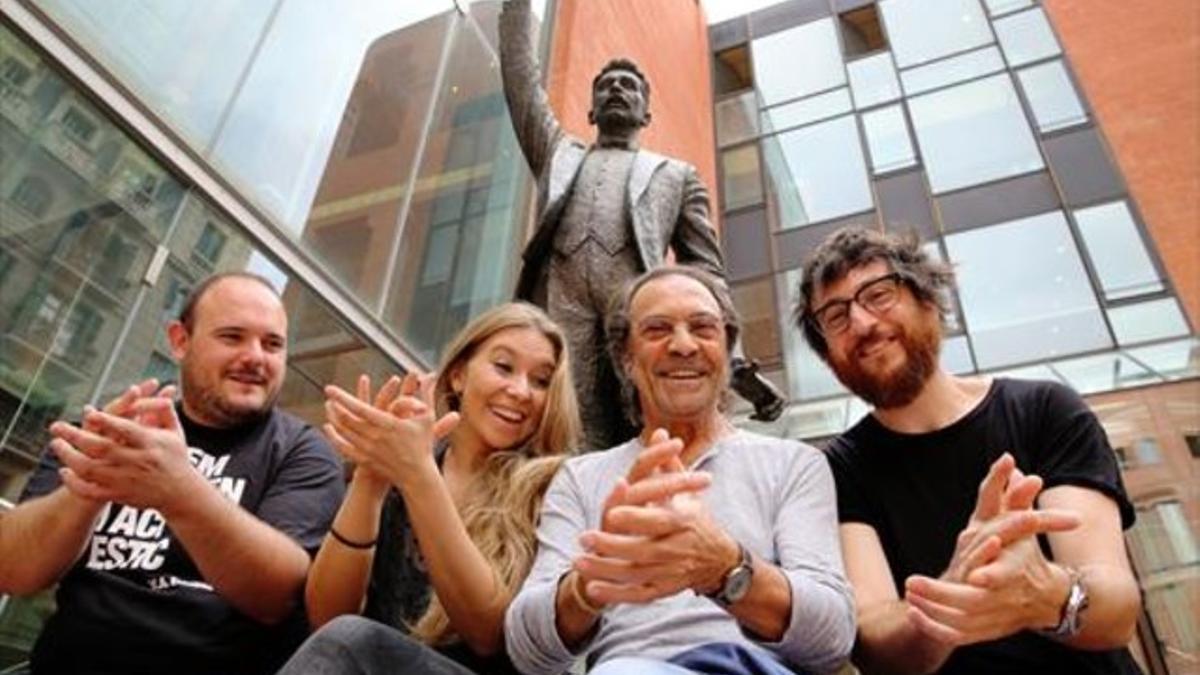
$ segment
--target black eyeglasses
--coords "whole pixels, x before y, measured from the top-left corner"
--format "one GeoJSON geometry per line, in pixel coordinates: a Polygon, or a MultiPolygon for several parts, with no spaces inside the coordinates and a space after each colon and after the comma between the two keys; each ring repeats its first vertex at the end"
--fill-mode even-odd
{"type": "Polygon", "coordinates": [[[851,303],[856,304],[872,314],[877,316],[890,309],[898,301],[903,278],[900,273],[894,272],[863,283],[855,292],[851,298],[831,300],[808,314],[809,320],[823,336],[828,337],[843,333],[851,326],[851,303]]]}

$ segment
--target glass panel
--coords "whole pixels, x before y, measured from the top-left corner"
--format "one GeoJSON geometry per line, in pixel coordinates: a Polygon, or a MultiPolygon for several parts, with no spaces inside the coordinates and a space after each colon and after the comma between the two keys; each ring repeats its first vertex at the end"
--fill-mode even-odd
{"type": "Polygon", "coordinates": [[[807,400],[848,393],[825,363],[808,345],[801,332],[795,326],[790,308],[797,306],[800,275],[800,270],[791,270],[776,276],[781,284],[779,295],[787,300],[781,305],[788,310],[777,312],[783,337],[783,352],[788,378],[789,397],[794,401],[807,400]]]}
{"type": "Polygon", "coordinates": [[[907,123],[901,105],[895,105],[862,114],[862,120],[874,171],[877,174],[915,164],[916,158],[910,139],[907,123]]]}
{"type": "Polygon", "coordinates": [[[1074,216],[1107,299],[1111,300],[1158,292],[1165,289],[1141,238],[1126,202],[1117,201],[1075,211],[1074,216]]]}
{"type": "Polygon", "coordinates": [[[749,58],[749,50],[745,44],[715,53],[714,59],[714,95],[718,96],[752,87],[754,82],[750,69],[749,58]]]}
{"type": "Polygon", "coordinates": [[[937,193],[1040,169],[1043,163],[1031,130],[1020,105],[1010,78],[1005,74],[909,99],[910,112],[933,192],[937,193]]]}
{"type": "Polygon", "coordinates": [[[374,55],[387,48],[407,52],[419,48],[437,55],[442,40],[441,17],[413,27],[413,18],[429,16],[431,7],[423,3],[364,3],[354,12],[343,6],[326,3],[285,2],[275,16],[235,101],[213,151],[214,161],[231,176],[250,188],[258,203],[286,227],[297,232],[306,219],[358,73],[369,48],[375,49],[374,55]]]}
{"type": "Polygon", "coordinates": [[[1176,300],[1171,297],[1135,304],[1109,308],[1107,312],[1118,342],[1123,345],[1128,345],[1160,339],[1187,335],[1189,331],[1187,323],[1176,300]]]}
{"type": "Polygon", "coordinates": [[[870,53],[886,47],[887,43],[883,34],[877,6],[869,4],[860,8],[844,12],[838,15],[838,22],[843,50],[847,57],[870,53]]]}
{"type": "Polygon", "coordinates": [[[1018,9],[1031,6],[1034,0],[983,0],[989,12],[992,16],[996,16],[1018,9]]]}
{"type": "Polygon", "coordinates": [[[766,184],[769,210],[773,222],[786,229],[869,209],[873,204],[865,163],[854,117],[845,117],[805,127],[761,140],[767,174],[766,184]]]}
{"type": "Polygon", "coordinates": [[[785,411],[778,424],[783,430],[777,435],[784,438],[791,438],[807,440],[826,438],[842,432],[847,428],[848,410],[850,398],[839,398],[839,399],[806,404],[791,405],[785,411]]]}
{"type": "Polygon", "coordinates": [[[856,60],[847,64],[847,72],[855,103],[858,108],[863,108],[897,99],[901,93],[890,51],[875,55],[856,60]]]}
{"type": "Polygon", "coordinates": [[[721,157],[723,181],[722,186],[722,194],[726,210],[732,210],[762,202],[762,188],[758,148],[757,144],[751,143],[740,147],[722,152],[721,157]]]}
{"type": "Polygon", "coordinates": [[[765,134],[801,125],[847,112],[852,108],[851,100],[848,89],[842,88],[837,90],[798,101],[773,107],[762,111],[762,127],[765,134]]]}
{"type": "Polygon", "coordinates": [[[781,357],[778,315],[770,277],[758,281],[737,285],[732,288],[733,301],[741,320],[741,342],[746,357],[757,360],[763,368],[777,367],[781,357]]]}
{"type": "Polygon", "coordinates": [[[728,145],[759,135],[757,93],[750,91],[735,97],[718,102],[715,107],[718,143],[722,146],[728,145]]]}
{"type": "Polygon", "coordinates": [[[965,374],[975,372],[975,367],[970,352],[966,336],[959,335],[943,339],[940,357],[941,367],[948,372],[955,374],[965,374]]]}
{"type": "Polygon", "coordinates": [[[812,22],[752,41],[755,81],[764,105],[770,105],[833,88],[847,82],[834,23],[831,18],[812,22]],[[805,64],[802,68],[795,64],[805,64]]]}
{"type": "Polygon", "coordinates": [[[1129,356],[1145,364],[1156,372],[1172,380],[1184,379],[1200,375],[1200,340],[1189,338],[1180,341],[1131,349],[1125,351],[1129,356]]]}
{"type": "Polygon", "coordinates": [[[1055,362],[1052,367],[1065,378],[1070,386],[1083,395],[1139,386],[1161,380],[1133,361],[1118,353],[1100,355],[1055,362]]]}
{"type": "Polygon", "coordinates": [[[520,245],[524,243],[529,173],[516,142],[496,68],[481,68],[479,64],[492,63],[493,55],[473,25],[458,21],[417,179],[410,209],[406,219],[390,286],[386,290],[384,324],[393,327],[412,350],[433,363],[441,347],[475,314],[510,298],[520,245]]]}
{"type": "Polygon", "coordinates": [[[1043,365],[1030,366],[1013,368],[993,371],[987,374],[997,378],[1005,378],[1025,380],[1039,380],[1060,382],[1062,380],[1048,366],[1043,365]]]}
{"type": "Polygon", "coordinates": [[[901,73],[901,80],[906,94],[911,96],[944,86],[971,79],[995,72],[1003,71],[1005,66],[999,51],[993,45],[985,48],[905,71],[901,73]]]}
{"type": "Polygon", "coordinates": [[[1018,76],[1040,130],[1046,132],[1068,127],[1087,121],[1088,117],[1078,97],[1064,66],[1062,61],[1055,61],[1018,71],[1018,76]]]}
{"type": "Polygon", "coordinates": [[[897,64],[901,68],[980,46],[992,42],[992,35],[978,0],[882,0],[879,4],[897,64]]]}
{"type": "Polygon", "coordinates": [[[994,25],[998,39],[1010,66],[1014,67],[1059,54],[1061,50],[1045,15],[1039,7],[1030,10],[995,20],[994,25]]]}
{"type": "Polygon", "coordinates": [[[37,5],[83,46],[89,55],[98,59],[144,102],[200,150],[210,147],[224,114],[279,2],[244,2],[240,0],[213,0],[205,3],[138,1],[112,4],[78,0],[45,0],[37,5]]]}
{"type": "Polygon", "coordinates": [[[1058,211],[945,237],[948,253],[958,272],[958,288],[979,367],[985,369],[1110,347],[1110,338],[1063,214],[1058,211]]]}

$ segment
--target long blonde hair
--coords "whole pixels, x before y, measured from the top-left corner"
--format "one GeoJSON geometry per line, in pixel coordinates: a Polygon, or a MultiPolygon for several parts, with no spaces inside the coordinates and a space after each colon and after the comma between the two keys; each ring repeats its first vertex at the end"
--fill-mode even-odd
{"type": "MultiPolygon", "coordinates": [[[[573,451],[580,434],[578,406],[570,373],[568,344],[564,333],[541,309],[526,303],[508,303],[485,312],[460,331],[444,352],[435,386],[437,416],[459,408],[459,401],[451,386],[451,374],[462,371],[479,346],[500,331],[513,328],[531,328],[543,334],[554,348],[555,361],[541,418],[531,437],[520,447],[495,451],[489,456],[482,469],[473,479],[464,502],[459,505],[459,514],[470,538],[490,565],[497,581],[508,594],[514,594],[530,569],[536,549],[535,533],[542,496],[566,455],[573,451]]],[[[429,644],[444,644],[458,639],[435,592],[425,613],[411,626],[413,636],[429,644]]]]}

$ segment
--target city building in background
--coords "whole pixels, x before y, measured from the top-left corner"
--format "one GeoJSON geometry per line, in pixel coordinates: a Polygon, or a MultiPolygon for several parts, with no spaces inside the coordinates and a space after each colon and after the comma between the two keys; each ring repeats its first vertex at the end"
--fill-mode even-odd
{"type": "Polygon", "coordinates": [[[1200,594],[1197,480],[1200,432],[1200,345],[1194,331],[1200,312],[1200,231],[1200,14],[1190,0],[1156,3],[1100,3],[1076,0],[790,0],[712,25],[710,38],[724,249],[737,303],[747,326],[746,353],[762,362],[794,402],[780,421],[758,430],[819,441],[851,426],[867,412],[808,348],[793,323],[799,270],[806,253],[833,231],[850,223],[919,233],[930,253],[954,265],[959,283],[941,358],[947,371],[1057,380],[1083,393],[1109,434],[1140,518],[1127,537],[1146,600],[1137,656],[1150,672],[1195,672],[1200,669],[1196,601],[1200,594]]]}
{"type": "MultiPolygon", "coordinates": [[[[591,78],[613,55],[633,56],[650,78],[652,121],[642,145],[695,164],[710,190],[735,297],[745,325],[745,350],[793,400],[786,414],[764,432],[820,442],[867,413],[804,345],[791,320],[799,265],[813,244],[846,223],[915,230],[959,272],[959,290],[942,359],[950,370],[1062,380],[1084,394],[1110,434],[1140,519],[1127,538],[1147,602],[1136,655],[1151,673],[1200,669],[1197,458],[1200,453],[1200,274],[1200,17],[1191,0],[1101,4],[1088,0],[789,0],[709,25],[698,0],[545,0],[537,2],[547,91],[568,132],[590,138],[591,78]]],[[[432,367],[444,342],[469,318],[510,296],[535,194],[504,105],[495,46],[499,0],[185,1],[0,0],[0,507],[16,498],[46,441],[45,425],[148,375],[170,381],[176,373],[162,330],[194,283],[215,271],[251,269],[280,287],[291,319],[289,371],[280,404],[319,422],[325,383],[432,367]]],[[[53,599],[0,599],[0,668],[23,657],[53,599]]]]}

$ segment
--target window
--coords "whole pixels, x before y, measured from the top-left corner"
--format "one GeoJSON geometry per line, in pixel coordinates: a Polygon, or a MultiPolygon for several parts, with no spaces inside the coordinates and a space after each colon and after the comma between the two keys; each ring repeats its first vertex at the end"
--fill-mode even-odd
{"type": "Polygon", "coordinates": [[[895,105],[861,114],[862,120],[872,163],[873,170],[877,174],[916,164],[916,157],[911,143],[907,125],[901,105],[895,105]]]}
{"type": "Polygon", "coordinates": [[[1074,211],[1074,215],[1092,263],[1100,282],[1105,299],[1110,301],[1163,291],[1164,286],[1143,242],[1126,202],[1121,200],[1074,211]]]}
{"type": "Polygon", "coordinates": [[[978,0],[882,0],[879,4],[897,65],[902,68],[981,46],[992,42],[992,34],[978,0]]]}
{"type": "Polygon", "coordinates": [[[752,44],[755,83],[765,106],[821,92],[845,84],[846,75],[832,18],[822,19],[754,40],[752,44]]]}
{"type": "Polygon", "coordinates": [[[909,99],[909,107],[918,142],[934,194],[1032,171],[1044,166],[1031,130],[1019,103],[1011,79],[1006,74],[987,78],[909,99]]]}
{"type": "Polygon", "coordinates": [[[720,146],[730,145],[759,135],[757,95],[754,91],[749,91],[735,97],[722,100],[715,105],[715,113],[717,128],[717,141],[720,146]]]}
{"type": "Polygon", "coordinates": [[[856,107],[864,108],[898,99],[901,93],[890,51],[852,61],[847,66],[847,72],[856,107]]]}
{"type": "Polygon", "coordinates": [[[1139,571],[1143,574],[1193,564],[1200,561],[1200,550],[1180,502],[1176,500],[1161,502],[1149,508],[1139,508],[1137,520],[1129,535],[1132,550],[1139,571]]]}
{"type": "Polygon", "coordinates": [[[1010,66],[1015,67],[1060,54],[1061,50],[1045,15],[1039,7],[1028,11],[998,19],[994,23],[997,36],[1010,66]]]}
{"type": "Polygon", "coordinates": [[[881,26],[876,5],[871,4],[860,8],[843,13],[838,16],[838,22],[841,34],[843,50],[847,57],[870,53],[877,50],[886,48],[887,44],[881,26]]]}
{"type": "Polygon", "coordinates": [[[98,128],[94,120],[75,106],[68,106],[61,119],[61,126],[68,137],[89,148],[98,128]]]}
{"type": "Polygon", "coordinates": [[[1144,368],[1120,353],[1109,353],[1099,355],[1055,362],[1054,367],[1075,390],[1082,395],[1101,392],[1105,392],[1148,383],[1160,380],[1144,368]]]}
{"type": "Polygon", "coordinates": [[[1160,339],[1183,336],[1189,333],[1188,326],[1176,300],[1172,298],[1164,298],[1146,302],[1109,308],[1107,313],[1119,345],[1128,345],[1160,339]]]}
{"type": "Polygon", "coordinates": [[[749,62],[749,50],[746,44],[716,52],[714,60],[714,94],[718,96],[748,89],[754,85],[749,62]]]}
{"type": "Polygon", "coordinates": [[[207,268],[211,268],[218,260],[227,238],[220,228],[209,220],[204,225],[192,255],[192,261],[198,263],[207,268]]]}
{"type": "Polygon", "coordinates": [[[850,115],[765,138],[762,142],[769,210],[779,228],[791,228],[872,209],[873,202],[862,149],[854,116],[850,115]]]}
{"type": "Polygon", "coordinates": [[[732,210],[759,203],[763,200],[758,148],[756,144],[752,143],[722,152],[721,157],[723,179],[722,188],[725,210],[732,210]]]}
{"type": "Polygon", "coordinates": [[[757,361],[765,368],[775,367],[780,361],[781,355],[776,307],[771,278],[736,285],[730,290],[742,324],[742,336],[741,340],[746,357],[757,361]]]}
{"type": "Polygon", "coordinates": [[[844,87],[828,93],[814,96],[790,103],[779,105],[762,111],[762,128],[765,133],[784,130],[811,122],[836,116],[850,111],[852,107],[849,91],[844,87]]]}
{"type": "Polygon", "coordinates": [[[1200,375],[1200,341],[1192,337],[1176,341],[1131,349],[1126,353],[1171,380],[1184,379],[1200,375]]]}
{"type": "Polygon", "coordinates": [[[178,369],[174,360],[164,355],[157,351],[152,351],[143,372],[143,378],[152,378],[156,379],[163,384],[175,381],[178,376],[178,369]]]}
{"type": "Polygon", "coordinates": [[[1112,346],[1109,334],[1062,212],[1053,212],[947,236],[945,240],[951,262],[956,265],[962,310],[970,333],[979,367],[984,370],[1087,351],[1112,346]]]}
{"type": "Polygon", "coordinates": [[[942,60],[935,63],[910,69],[900,74],[905,93],[911,96],[945,86],[972,79],[991,73],[1003,71],[1005,66],[999,51],[993,45],[975,51],[942,60]]]}
{"type": "Polygon", "coordinates": [[[1031,6],[1034,0],[984,0],[989,12],[994,17],[1009,12],[1031,6]]]}
{"type": "Polygon", "coordinates": [[[949,337],[943,340],[940,356],[940,363],[943,369],[953,374],[963,374],[975,372],[975,368],[966,336],[959,335],[949,337]]]}
{"type": "Polygon", "coordinates": [[[26,65],[17,59],[9,56],[0,66],[0,80],[18,89],[22,88],[29,79],[32,74],[32,70],[26,65]]]}
{"type": "Polygon", "coordinates": [[[1040,130],[1044,133],[1071,126],[1087,121],[1088,117],[1079,99],[1063,64],[1059,59],[1052,62],[1030,67],[1018,72],[1018,76],[1040,130]]]}
{"type": "MultiPolygon", "coordinates": [[[[808,400],[848,393],[834,374],[807,344],[801,333],[791,321],[791,311],[779,311],[778,315],[783,336],[783,346],[790,398],[794,400],[808,400]]],[[[798,300],[800,270],[791,270],[776,277],[782,285],[778,294],[787,300],[782,306],[788,308],[795,307],[798,300]]]]}
{"type": "Polygon", "coordinates": [[[35,217],[41,217],[45,215],[53,201],[53,195],[47,181],[38,176],[26,176],[18,183],[11,196],[11,201],[25,212],[35,217]]]}

